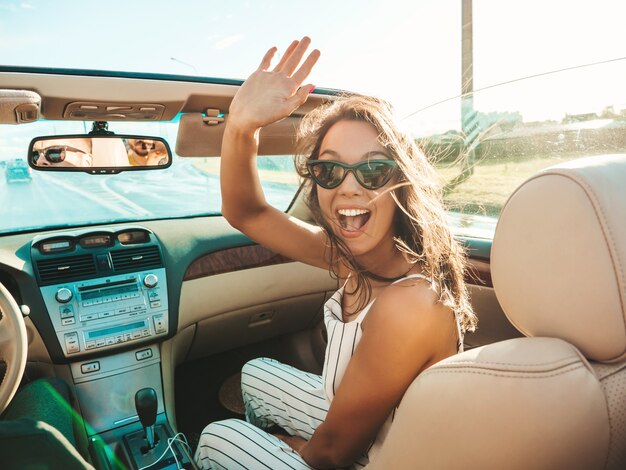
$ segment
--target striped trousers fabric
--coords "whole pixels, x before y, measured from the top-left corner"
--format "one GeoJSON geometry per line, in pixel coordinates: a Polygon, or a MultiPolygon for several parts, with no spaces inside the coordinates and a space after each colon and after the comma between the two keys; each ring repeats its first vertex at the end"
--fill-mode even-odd
{"type": "Polygon", "coordinates": [[[269,358],[260,358],[247,362],[242,369],[242,391],[245,408],[246,421],[232,419],[211,423],[202,431],[195,456],[196,463],[200,469],[269,469],[274,470],[291,469],[295,470],[312,469],[300,456],[281,440],[262,430],[277,424],[291,435],[296,435],[309,441],[317,427],[325,419],[329,405],[323,391],[323,384],[320,376],[302,371],[269,358]]]}

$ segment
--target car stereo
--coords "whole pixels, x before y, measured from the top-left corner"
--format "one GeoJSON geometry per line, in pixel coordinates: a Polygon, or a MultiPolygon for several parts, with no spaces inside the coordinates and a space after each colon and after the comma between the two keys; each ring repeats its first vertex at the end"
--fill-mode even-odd
{"type": "Polygon", "coordinates": [[[35,240],[32,246],[32,256],[35,263],[39,286],[49,316],[65,357],[112,349],[153,340],[156,337],[167,336],[169,328],[168,300],[166,274],[162,261],[160,247],[153,234],[144,229],[145,237],[128,237],[129,233],[137,233],[137,229],[118,232],[102,233],[66,232],[53,238],[48,237],[35,240]],[[94,239],[99,243],[93,247],[94,239]],[[130,245],[126,241],[133,240],[130,245]]]}
{"type": "Polygon", "coordinates": [[[92,350],[112,348],[120,344],[168,334],[167,290],[160,284],[159,279],[165,279],[165,270],[161,269],[101,278],[95,280],[61,284],[41,287],[41,292],[57,336],[66,357],[73,354],[92,350]]]}

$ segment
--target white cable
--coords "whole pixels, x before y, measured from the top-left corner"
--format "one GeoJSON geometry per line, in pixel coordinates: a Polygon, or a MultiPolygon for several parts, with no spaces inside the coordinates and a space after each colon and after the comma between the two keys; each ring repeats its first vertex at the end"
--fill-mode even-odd
{"type": "Polygon", "coordinates": [[[144,470],[149,468],[161,461],[168,451],[171,451],[176,463],[176,468],[179,470],[183,470],[179,463],[174,450],[172,446],[174,442],[178,442],[186,447],[190,454],[191,450],[186,438],[183,433],[179,432],[174,437],[168,438],[168,445],[159,458],[150,464],[139,469],[140,470],[144,470]],[[182,436],[182,440],[177,437],[182,436]]]}

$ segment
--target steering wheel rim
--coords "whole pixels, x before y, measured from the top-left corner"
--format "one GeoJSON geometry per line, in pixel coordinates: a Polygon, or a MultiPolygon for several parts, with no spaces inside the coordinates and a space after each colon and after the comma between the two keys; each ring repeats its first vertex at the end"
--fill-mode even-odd
{"type": "Polygon", "coordinates": [[[0,384],[0,414],[3,412],[11,401],[17,390],[23,376],[27,359],[28,345],[26,328],[22,313],[14,298],[2,283],[0,283],[0,311],[2,314],[2,319],[0,319],[0,359],[6,363],[6,373],[0,384]]]}

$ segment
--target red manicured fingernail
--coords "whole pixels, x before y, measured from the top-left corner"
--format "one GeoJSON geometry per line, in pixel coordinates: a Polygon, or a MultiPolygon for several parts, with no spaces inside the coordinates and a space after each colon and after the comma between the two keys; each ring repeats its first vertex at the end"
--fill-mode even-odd
{"type": "Polygon", "coordinates": [[[310,94],[314,91],[316,87],[314,86],[312,86],[309,91],[309,95],[310,94]]]}

